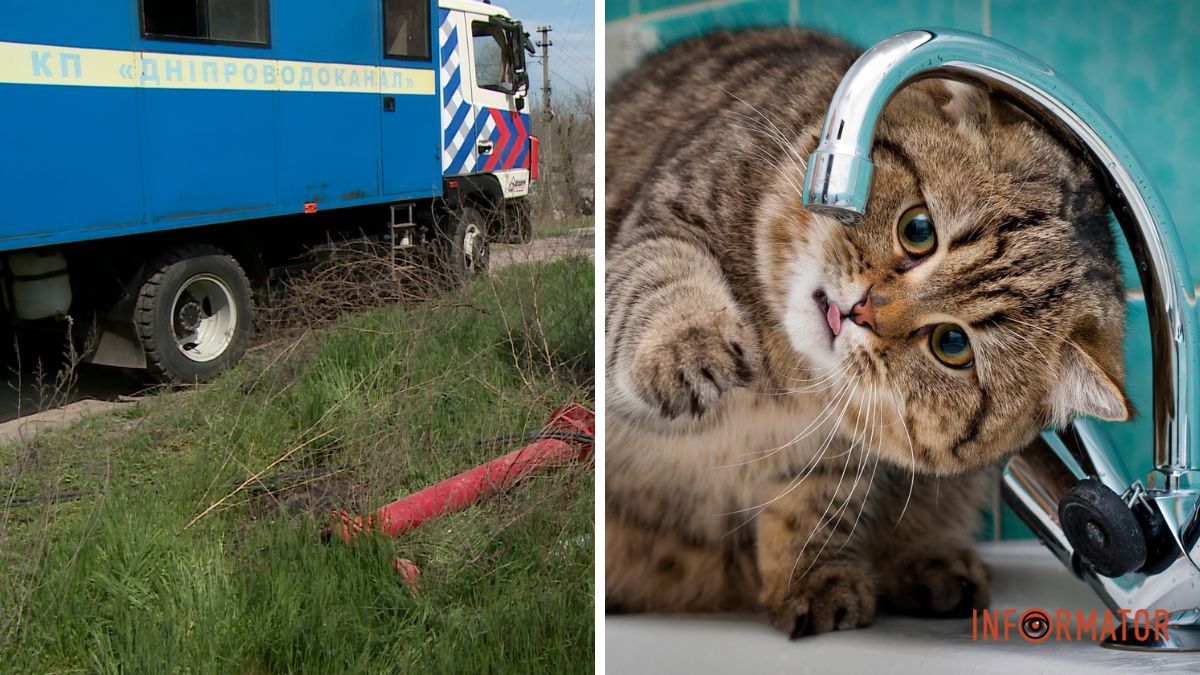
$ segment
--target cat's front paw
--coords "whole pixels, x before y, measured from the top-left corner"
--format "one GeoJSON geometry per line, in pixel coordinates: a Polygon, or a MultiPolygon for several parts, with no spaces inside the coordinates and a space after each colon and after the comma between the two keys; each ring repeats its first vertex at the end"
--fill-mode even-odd
{"type": "Polygon", "coordinates": [[[957,547],[940,550],[932,549],[903,557],[885,582],[884,595],[888,606],[904,613],[928,617],[969,617],[974,609],[986,609],[990,600],[990,585],[987,571],[978,555],[968,547],[957,547]]]}
{"type": "Polygon", "coordinates": [[[700,417],[715,406],[723,394],[733,388],[749,385],[756,376],[757,350],[753,336],[732,310],[714,312],[703,321],[696,319],[672,324],[648,336],[635,357],[633,376],[641,396],[665,417],[672,419],[684,414],[700,417]]]}
{"type": "Polygon", "coordinates": [[[876,609],[876,588],[866,568],[860,564],[839,562],[816,566],[801,578],[793,579],[791,583],[765,584],[761,599],[774,626],[786,633],[793,639],[835,630],[846,630],[869,625],[874,622],[876,609]]]}

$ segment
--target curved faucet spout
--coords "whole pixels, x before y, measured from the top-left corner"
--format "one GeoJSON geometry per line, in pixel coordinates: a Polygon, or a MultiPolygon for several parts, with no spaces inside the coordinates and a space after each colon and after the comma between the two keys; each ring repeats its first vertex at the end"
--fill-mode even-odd
{"type": "Polygon", "coordinates": [[[819,145],[807,163],[804,196],[809,209],[853,226],[866,214],[873,170],[870,156],[877,120],[893,93],[920,78],[940,77],[960,80],[995,91],[1046,125],[1069,145],[1088,152],[1106,177],[1108,202],[1121,224],[1136,261],[1149,314],[1153,354],[1154,400],[1154,470],[1149,481],[1153,493],[1195,492],[1200,456],[1194,444],[1200,422],[1197,391],[1196,318],[1191,278],[1173,222],[1149,175],[1111,121],[1044,63],[1012,47],[980,35],[947,29],[936,28],[903,32],[882,41],[863,54],[844,76],[831,101],[819,145]]]}

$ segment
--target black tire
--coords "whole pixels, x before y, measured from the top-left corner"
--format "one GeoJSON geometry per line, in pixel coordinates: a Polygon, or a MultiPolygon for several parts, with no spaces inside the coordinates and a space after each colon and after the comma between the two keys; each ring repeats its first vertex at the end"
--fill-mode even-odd
{"type": "Polygon", "coordinates": [[[134,310],[135,325],[150,373],[158,380],[167,383],[189,383],[210,379],[240,360],[250,339],[253,317],[250,283],[236,260],[221,249],[206,245],[185,245],[168,251],[147,267],[134,310]],[[197,337],[194,342],[186,342],[188,335],[197,337]],[[230,316],[233,328],[228,330],[230,316]]]}
{"type": "MultiPolygon", "coordinates": [[[[503,207],[503,242],[511,244],[526,244],[532,241],[533,235],[531,214],[526,198],[509,200],[503,207]]],[[[492,238],[499,240],[496,236],[492,238]]]]}
{"type": "Polygon", "coordinates": [[[450,213],[447,224],[439,230],[435,244],[436,256],[452,286],[461,287],[474,278],[486,276],[490,265],[489,222],[479,210],[471,206],[466,206],[450,213]]]}
{"type": "Polygon", "coordinates": [[[533,235],[532,219],[527,207],[521,207],[517,210],[516,243],[523,244],[527,244],[532,241],[533,235]]]}

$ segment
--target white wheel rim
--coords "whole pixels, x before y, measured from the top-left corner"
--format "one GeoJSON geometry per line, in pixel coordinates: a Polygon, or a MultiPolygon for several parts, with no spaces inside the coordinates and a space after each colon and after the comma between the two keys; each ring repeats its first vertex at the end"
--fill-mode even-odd
{"type": "Polygon", "coordinates": [[[478,265],[482,247],[483,239],[482,233],[479,227],[474,224],[468,224],[465,232],[463,248],[468,270],[476,270],[478,265]]]}
{"type": "Polygon", "coordinates": [[[237,307],[231,290],[223,280],[213,274],[200,274],[188,279],[176,294],[170,309],[171,328],[177,349],[184,356],[193,362],[207,362],[222,356],[232,342],[237,325],[237,307]]]}

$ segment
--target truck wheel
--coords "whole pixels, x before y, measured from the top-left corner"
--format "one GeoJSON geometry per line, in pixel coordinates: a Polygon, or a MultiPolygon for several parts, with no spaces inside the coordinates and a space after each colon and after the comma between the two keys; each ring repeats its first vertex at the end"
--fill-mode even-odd
{"type": "Polygon", "coordinates": [[[523,208],[518,211],[516,230],[517,234],[517,243],[523,244],[527,244],[531,242],[533,237],[533,229],[531,217],[527,208],[523,208]]]}
{"type": "Polygon", "coordinates": [[[134,313],[135,324],[150,372],[160,381],[172,383],[193,382],[209,379],[238,361],[244,352],[251,332],[252,316],[250,285],[240,265],[225,252],[212,246],[192,245],[172,249],[151,264],[140,290],[134,313]]]}
{"type": "Polygon", "coordinates": [[[486,275],[490,264],[490,250],[487,221],[479,210],[468,205],[451,214],[449,225],[439,236],[438,254],[453,284],[459,287],[472,279],[486,275]]]}

